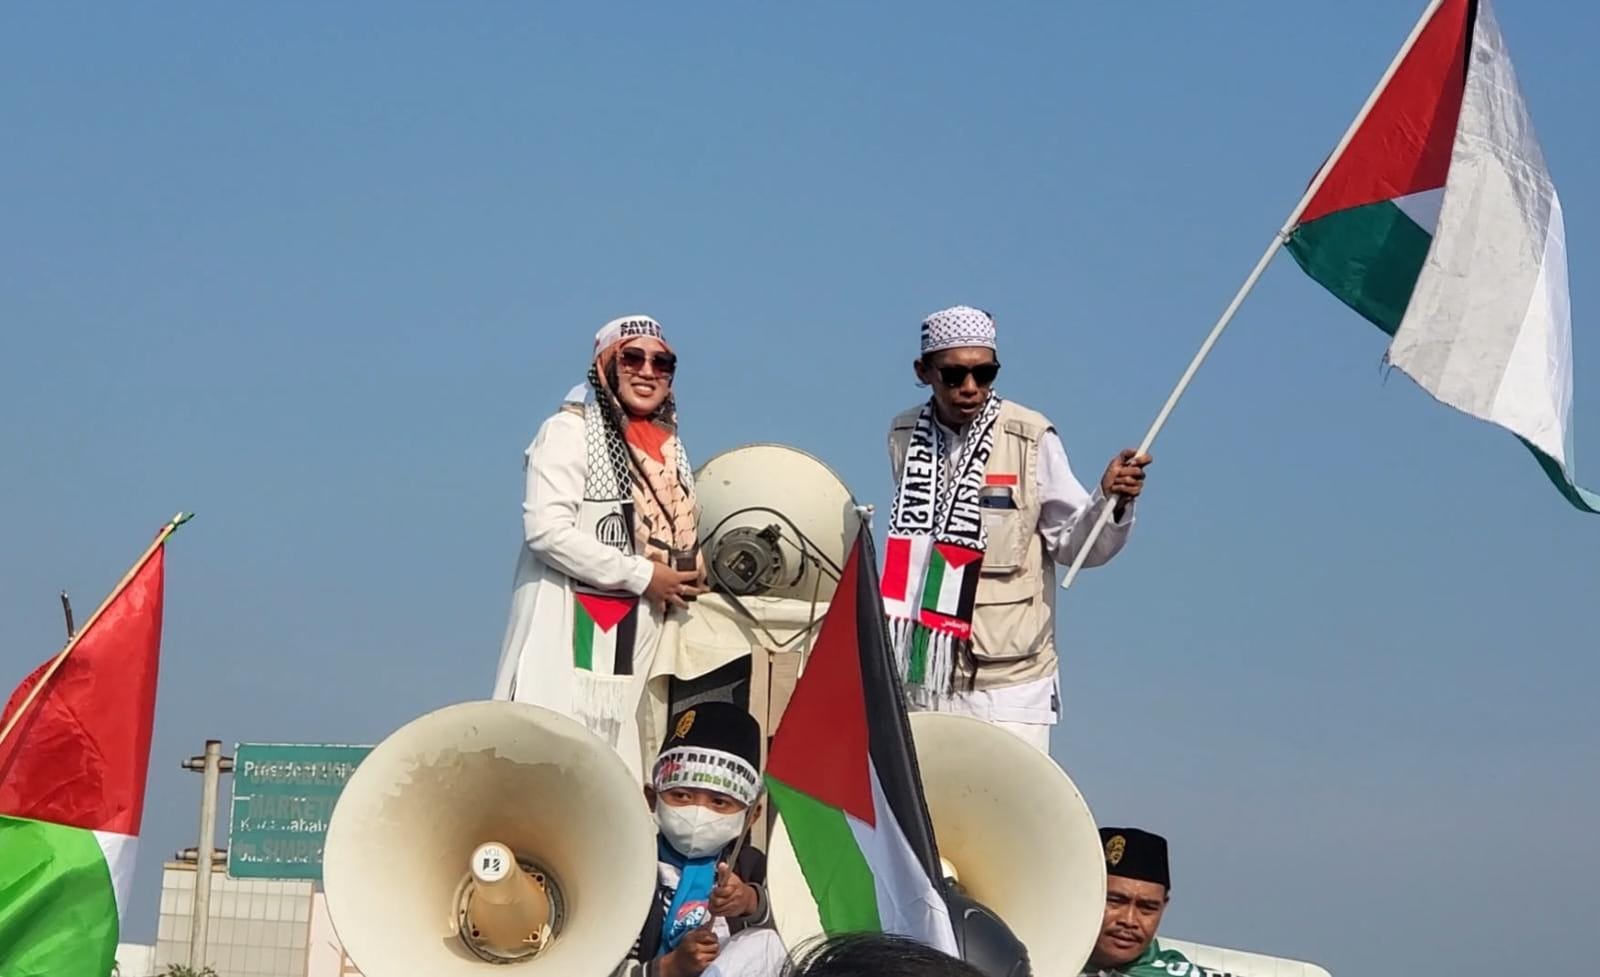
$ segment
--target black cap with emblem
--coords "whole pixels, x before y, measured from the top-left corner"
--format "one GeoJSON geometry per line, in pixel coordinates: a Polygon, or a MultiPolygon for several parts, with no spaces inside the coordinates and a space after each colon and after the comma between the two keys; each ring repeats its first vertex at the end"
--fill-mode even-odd
{"type": "Polygon", "coordinates": [[[1155,883],[1170,888],[1167,842],[1164,837],[1137,828],[1110,827],[1099,829],[1106,860],[1106,870],[1108,875],[1155,883]]]}
{"type": "Polygon", "coordinates": [[[691,747],[720,751],[742,759],[759,772],[761,760],[761,732],[759,724],[745,709],[731,703],[712,701],[698,704],[676,714],[668,725],[668,737],[662,748],[663,753],[673,749],[691,747]]]}

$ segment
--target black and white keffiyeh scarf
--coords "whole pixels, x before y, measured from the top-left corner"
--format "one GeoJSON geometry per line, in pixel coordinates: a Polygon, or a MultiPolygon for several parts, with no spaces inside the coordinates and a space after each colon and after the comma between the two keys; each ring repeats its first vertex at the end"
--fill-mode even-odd
{"type": "Polygon", "coordinates": [[[952,451],[952,434],[936,420],[932,401],[922,408],[910,438],[893,502],[882,584],[883,598],[897,660],[904,681],[911,687],[940,695],[950,693],[957,655],[971,649],[974,602],[987,539],[979,498],[992,449],[1002,398],[992,394],[952,451]]]}
{"type": "MultiPolygon", "coordinates": [[[[675,453],[674,468],[679,490],[675,498],[657,498],[648,495],[650,486],[622,431],[622,409],[615,401],[615,396],[601,380],[599,368],[592,366],[588,378],[589,395],[583,406],[586,453],[585,499],[593,501],[632,502],[633,517],[625,550],[631,553],[642,552],[636,545],[652,538],[664,538],[669,545],[677,541],[670,538],[678,522],[685,521],[684,501],[694,499],[693,474],[685,452],[679,448],[675,453]],[[649,525],[647,513],[657,511],[671,526],[649,525]]],[[[659,422],[676,427],[676,399],[670,396],[652,417],[659,422]]]]}

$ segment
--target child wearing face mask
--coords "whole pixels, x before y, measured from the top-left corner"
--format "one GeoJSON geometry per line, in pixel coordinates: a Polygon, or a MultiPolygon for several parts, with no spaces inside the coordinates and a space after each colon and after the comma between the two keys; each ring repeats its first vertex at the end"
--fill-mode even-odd
{"type": "Polygon", "coordinates": [[[760,727],[747,711],[730,703],[708,702],[687,709],[673,718],[645,794],[658,823],[659,892],[625,971],[650,977],[772,977],[783,972],[785,952],[773,928],[765,890],[766,859],[763,853],[742,840],[761,812],[760,727]]]}

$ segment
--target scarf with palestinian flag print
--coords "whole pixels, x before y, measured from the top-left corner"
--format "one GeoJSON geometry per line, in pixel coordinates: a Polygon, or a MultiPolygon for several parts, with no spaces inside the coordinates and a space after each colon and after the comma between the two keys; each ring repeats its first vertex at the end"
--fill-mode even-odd
{"type": "MultiPolygon", "coordinates": [[[[669,548],[692,548],[695,536],[693,479],[682,444],[673,435],[661,445],[661,462],[630,444],[622,427],[622,410],[596,359],[588,377],[590,392],[583,405],[586,460],[584,508],[596,512],[594,524],[584,526],[601,542],[627,554],[642,553],[665,563],[669,548]]],[[[574,709],[590,729],[616,747],[625,720],[637,706],[635,685],[642,598],[629,592],[603,590],[573,578],[572,659],[575,686],[574,709]]],[[[675,407],[669,397],[660,417],[675,430],[675,407]]]]}
{"type": "Polygon", "coordinates": [[[1002,398],[991,394],[979,415],[970,422],[964,438],[956,438],[937,421],[932,400],[922,408],[910,437],[893,503],[882,584],[882,594],[897,664],[908,690],[946,696],[951,690],[957,656],[970,652],[975,598],[987,539],[979,498],[993,445],[1002,398]]]}

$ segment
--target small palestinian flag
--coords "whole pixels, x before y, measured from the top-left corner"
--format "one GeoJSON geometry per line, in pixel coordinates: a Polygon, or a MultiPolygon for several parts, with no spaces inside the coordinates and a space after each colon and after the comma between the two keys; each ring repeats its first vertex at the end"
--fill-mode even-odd
{"type": "Polygon", "coordinates": [[[870,532],[863,526],[849,556],[812,653],[777,730],[769,758],[767,784],[826,933],[882,932],[911,937],[955,956],[957,950],[939,872],[940,863],[917,768],[905,704],[890,655],[870,532]]]}
{"type": "Polygon", "coordinates": [[[921,621],[930,628],[950,634],[961,640],[970,640],[975,600],[983,555],[983,550],[946,542],[935,542],[931,548],[922,594],[921,621]]]}
{"type": "Polygon", "coordinates": [[[629,675],[633,673],[639,597],[577,592],[575,598],[573,642],[574,664],[578,669],[604,675],[629,675]]]}
{"type": "Polygon", "coordinates": [[[1385,359],[1442,402],[1512,432],[1530,449],[1559,491],[1578,509],[1600,512],[1600,497],[1580,487],[1573,472],[1571,315],[1562,207],[1488,0],[1433,0],[1289,239],[1287,249],[1313,279],[1393,338],[1385,359]]]}
{"type": "Polygon", "coordinates": [[[29,692],[43,680],[50,663],[41,666],[14,692],[0,720],[0,730],[19,717],[0,747],[0,975],[7,977],[104,977],[111,972],[128,895],[142,815],[156,692],[164,587],[164,549],[157,546],[125,586],[85,628],[63,662],[22,713],[29,692]]]}

